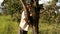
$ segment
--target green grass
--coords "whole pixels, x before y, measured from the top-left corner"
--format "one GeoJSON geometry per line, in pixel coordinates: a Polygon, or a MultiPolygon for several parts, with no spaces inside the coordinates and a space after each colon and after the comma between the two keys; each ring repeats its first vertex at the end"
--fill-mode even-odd
{"type": "MultiPolygon", "coordinates": [[[[11,18],[11,16],[0,16],[0,34],[17,34],[19,29],[18,24],[16,21],[12,21],[11,18]]],[[[55,24],[57,23],[53,24],[43,23],[39,23],[39,33],[42,34],[60,34],[60,24],[55,24]]],[[[31,34],[31,29],[29,29],[28,34],[31,34]]]]}
{"type": "Polygon", "coordinates": [[[10,16],[0,16],[0,34],[17,34],[18,30],[18,26],[17,22],[14,22],[12,21],[10,16]]]}

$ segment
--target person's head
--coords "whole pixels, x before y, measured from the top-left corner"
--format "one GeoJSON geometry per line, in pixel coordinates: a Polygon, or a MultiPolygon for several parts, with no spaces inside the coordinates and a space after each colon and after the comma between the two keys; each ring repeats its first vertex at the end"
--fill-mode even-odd
{"type": "Polygon", "coordinates": [[[27,6],[28,11],[32,10],[31,9],[31,5],[29,3],[27,6]]]}

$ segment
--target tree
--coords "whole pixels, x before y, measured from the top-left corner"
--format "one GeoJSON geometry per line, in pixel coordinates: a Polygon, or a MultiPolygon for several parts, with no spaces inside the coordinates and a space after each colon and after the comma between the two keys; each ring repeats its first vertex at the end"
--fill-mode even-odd
{"type": "Polygon", "coordinates": [[[9,16],[10,14],[11,16],[13,21],[17,20],[17,22],[20,21],[20,17],[19,19],[20,16],[22,7],[19,1],[20,0],[4,0],[2,4],[3,7],[4,5],[4,9],[5,8],[9,11],[7,11],[9,16]],[[14,16],[14,14],[15,14],[15,15],[14,16]]]}
{"type": "MultiPolygon", "coordinates": [[[[4,0],[3,4],[7,9],[9,10],[9,12],[12,15],[15,13],[21,10],[20,9],[22,8],[23,5],[23,8],[25,12],[27,13],[26,17],[28,18],[28,11],[26,6],[27,0],[25,1],[24,0],[20,0],[20,2],[19,2],[19,0],[4,0]],[[21,4],[22,4],[22,7],[21,4]],[[21,2],[21,3],[20,2],[21,2]],[[7,7],[6,7],[7,6],[7,7]]],[[[39,11],[40,9],[39,9],[38,0],[28,0],[28,1],[32,1],[30,3],[32,5],[32,7],[34,9],[34,14],[36,14],[33,17],[34,20],[33,21],[34,24],[33,24],[33,29],[35,29],[33,30],[33,34],[38,34],[38,21],[39,21],[39,11]]]]}
{"type": "MultiPolygon", "coordinates": [[[[38,0],[31,0],[31,2],[30,2],[32,6],[32,7],[34,10],[33,22],[34,23],[32,27],[33,27],[33,34],[39,34],[38,31],[38,24],[39,18],[39,14],[40,8],[39,10],[38,0]]],[[[28,19],[28,11],[26,7],[26,2],[25,4],[24,0],[20,0],[21,3],[25,12],[27,13],[27,16],[26,16],[28,19]]]]}
{"type": "Polygon", "coordinates": [[[8,10],[9,14],[11,14],[11,15],[20,11],[22,6],[21,5],[19,1],[20,0],[4,0],[2,4],[2,5],[8,9],[9,11],[8,10]]]}

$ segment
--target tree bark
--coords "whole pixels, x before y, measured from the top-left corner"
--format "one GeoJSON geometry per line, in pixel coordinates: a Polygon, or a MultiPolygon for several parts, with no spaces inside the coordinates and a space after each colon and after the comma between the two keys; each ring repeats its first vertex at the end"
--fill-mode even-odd
{"type": "Polygon", "coordinates": [[[34,8],[34,10],[35,16],[33,16],[34,20],[33,18],[33,24],[32,29],[33,33],[31,34],[39,34],[39,30],[38,26],[39,22],[39,15],[40,11],[39,13],[40,10],[38,6],[38,0],[33,0],[33,2],[31,3],[34,8]]]}

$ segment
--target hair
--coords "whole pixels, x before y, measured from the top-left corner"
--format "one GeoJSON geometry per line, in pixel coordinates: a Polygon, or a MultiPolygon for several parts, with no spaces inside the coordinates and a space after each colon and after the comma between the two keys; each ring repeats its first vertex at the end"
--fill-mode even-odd
{"type": "Polygon", "coordinates": [[[31,10],[31,5],[29,3],[27,6],[28,11],[30,8],[31,10]]]}

